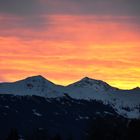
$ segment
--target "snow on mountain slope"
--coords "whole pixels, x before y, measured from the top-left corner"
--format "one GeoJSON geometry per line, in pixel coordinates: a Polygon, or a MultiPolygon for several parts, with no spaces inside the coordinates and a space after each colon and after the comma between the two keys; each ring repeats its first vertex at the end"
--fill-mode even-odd
{"type": "Polygon", "coordinates": [[[24,95],[35,95],[49,97],[57,97],[61,96],[62,92],[58,92],[64,87],[62,86],[56,85],[43,77],[39,75],[40,76],[35,76],[27,78],[23,80],[18,81],[13,83],[1,83],[0,86],[0,93],[3,94],[7,94],[24,95]]]}
{"type": "Polygon", "coordinates": [[[91,79],[87,77],[79,81],[66,87],[67,89],[67,91],[72,98],[79,99],[84,99],[89,100],[93,99],[102,101],[105,104],[109,104],[115,108],[118,113],[123,115],[123,116],[131,118],[135,118],[140,117],[140,92],[139,88],[138,88],[131,90],[120,90],[116,88],[112,87],[106,83],[102,81],[98,80],[91,79]]]}
{"type": "Polygon", "coordinates": [[[67,94],[71,97],[76,99],[93,100],[101,101],[105,104],[108,104],[115,108],[118,113],[126,117],[133,118],[140,118],[140,89],[136,88],[132,90],[120,90],[111,86],[108,84],[100,80],[91,79],[87,77],[84,78],[79,81],[72,84],[64,87],[65,86],[56,85],[48,80],[44,78],[41,76],[32,76],[34,77],[30,77],[23,80],[12,83],[1,83],[0,86],[0,94],[5,94],[26,95],[36,95],[44,97],[52,98],[61,97],[67,94]]]}
{"type": "Polygon", "coordinates": [[[110,86],[110,85],[103,81],[89,78],[87,77],[86,77],[82,79],[81,80],[76,82],[72,84],[67,86],[68,87],[83,87],[81,88],[88,87],[86,88],[91,87],[93,87],[91,88],[97,91],[108,91],[108,90],[112,91],[113,89],[113,91],[118,89],[110,86]]]}

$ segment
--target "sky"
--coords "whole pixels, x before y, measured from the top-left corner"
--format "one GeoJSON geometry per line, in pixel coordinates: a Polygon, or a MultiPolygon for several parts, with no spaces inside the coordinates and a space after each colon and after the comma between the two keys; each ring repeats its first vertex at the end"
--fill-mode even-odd
{"type": "Polygon", "coordinates": [[[12,82],[34,75],[41,75],[57,84],[67,85],[84,77],[88,77],[105,81],[113,86],[124,89],[129,89],[140,86],[140,0],[0,0],[0,82],[12,82]]]}

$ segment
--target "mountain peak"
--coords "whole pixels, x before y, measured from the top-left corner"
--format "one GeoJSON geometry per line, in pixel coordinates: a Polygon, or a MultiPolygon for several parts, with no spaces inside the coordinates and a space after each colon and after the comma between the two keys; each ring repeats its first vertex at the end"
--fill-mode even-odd
{"type": "Polygon", "coordinates": [[[99,91],[103,90],[102,91],[114,90],[116,89],[110,86],[110,85],[105,82],[101,80],[98,80],[87,77],[85,77],[80,80],[68,86],[72,87],[70,86],[85,88],[91,88],[97,90],[101,90],[99,91]]]}
{"type": "Polygon", "coordinates": [[[46,79],[42,76],[40,75],[35,75],[37,76],[32,76],[25,79],[29,80],[28,79],[41,80],[48,80],[46,79]]]}
{"type": "Polygon", "coordinates": [[[35,75],[37,76],[32,76],[25,79],[24,80],[24,81],[36,83],[41,84],[43,83],[44,84],[54,85],[54,83],[53,83],[49,80],[40,75],[35,75]]]}
{"type": "Polygon", "coordinates": [[[35,86],[36,85],[37,86],[41,86],[45,84],[46,85],[54,85],[54,83],[53,83],[42,76],[40,75],[38,75],[34,76],[28,77],[22,80],[14,82],[18,84],[19,83],[23,83],[28,84],[26,83],[31,84],[35,86]]]}
{"type": "Polygon", "coordinates": [[[91,80],[91,78],[87,77],[85,77],[80,80],[91,80]]]}
{"type": "Polygon", "coordinates": [[[87,77],[85,77],[83,78],[78,82],[84,82],[89,84],[90,83],[98,83],[96,84],[102,83],[106,83],[100,80],[94,79],[87,77]]]}

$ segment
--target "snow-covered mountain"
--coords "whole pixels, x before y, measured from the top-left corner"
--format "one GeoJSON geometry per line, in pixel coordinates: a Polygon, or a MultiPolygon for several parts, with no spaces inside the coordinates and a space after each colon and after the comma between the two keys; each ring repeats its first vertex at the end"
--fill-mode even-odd
{"type": "Polygon", "coordinates": [[[117,113],[129,118],[140,118],[140,89],[136,88],[131,90],[121,90],[113,87],[108,84],[107,83],[100,80],[97,80],[86,77],[82,79],[79,81],[67,86],[63,86],[57,85],[48,80],[41,76],[34,76],[12,83],[1,83],[0,86],[0,94],[4,94],[25,95],[35,95],[50,98],[62,97],[66,95],[66,94],[75,99],[81,99],[90,101],[91,100],[101,101],[105,104],[109,104],[110,105],[115,109],[117,113]]]}
{"type": "Polygon", "coordinates": [[[96,100],[102,101],[105,104],[109,104],[114,108],[115,108],[118,113],[126,117],[131,118],[139,118],[140,116],[140,92],[139,88],[137,88],[130,90],[122,90],[115,88],[104,82],[100,80],[91,79],[91,78],[86,77],[81,80],[77,82],[66,87],[67,91],[71,97],[77,99],[96,100]]]}
{"type": "Polygon", "coordinates": [[[58,92],[63,90],[63,86],[56,85],[50,81],[46,79],[40,75],[37,76],[29,77],[23,80],[18,81],[11,83],[1,83],[0,86],[0,94],[6,94],[23,95],[36,95],[44,97],[57,97],[62,96],[62,92],[58,92]]]}

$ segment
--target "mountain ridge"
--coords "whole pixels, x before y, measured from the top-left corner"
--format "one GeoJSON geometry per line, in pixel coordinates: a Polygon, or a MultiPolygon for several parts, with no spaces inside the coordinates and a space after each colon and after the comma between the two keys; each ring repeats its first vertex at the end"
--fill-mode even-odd
{"type": "Polygon", "coordinates": [[[40,96],[46,98],[55,98],[64,97],[66,94],[72,98],[79,100],[86,100],[90,101],[91,100],[95,100],[103,102],[104,104],[108,104],[112,106],[117,112],[123,116],[131,118],[139,118],[140,116],[140,92],[139,88],[137,88],[130,90],[121,90],[117,88],[115,88],[111,86],[105,82],[100,80],[97,80],[86,77],[74,83],[67,86],[65,86],[57,85],[50,81],[39,75],[38,76],[34,76],[26,78],[22,80],[11,83],[1,83],[0,86],[0,94],[11,94],[21,96],[27,96],[25,95],[34,96],[32,95],[40,96]]]}
{"type": "Polygon", "coordinates": [[[36,79],[40,80],[38,79],[42,80],[40,79],[45,80],[55,85],[62,86],[62,87],[66,87],[74,84],[81,81],[85,81],[88,80],[101,82],[106,84],[110,86],[111,87],[121,90],[140,90],[140,87],[138,86],[135,87],[131,89],[123,89],[113,86],[112,86],[106,82],[102,80],[98,79],[91,78],[86,76],[78,80],[77,80],[74,82],[67,85],[55,84],[57,83],[53,82],[50,80],[41,75],[35,75],[31,76],[18,80],[11,82],[0,82],[0,84],[10,84],[15,83],[26,80],[30,79],[34,80],[32,79],[36,79]]]}

